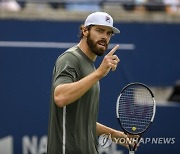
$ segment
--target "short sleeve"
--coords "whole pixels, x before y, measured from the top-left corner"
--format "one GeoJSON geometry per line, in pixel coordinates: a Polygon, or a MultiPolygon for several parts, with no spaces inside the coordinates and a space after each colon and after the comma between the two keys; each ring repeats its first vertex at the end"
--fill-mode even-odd
{"type": "Polygon", "coordinates": [[[61,84],[67,83],[71,83],[79,80],[79,62],[77,58],[77,57],[70,53],[65,53],[65,54],[59,57],[56,62],[54,69],[54,87],[55,87],[61,84]]]}

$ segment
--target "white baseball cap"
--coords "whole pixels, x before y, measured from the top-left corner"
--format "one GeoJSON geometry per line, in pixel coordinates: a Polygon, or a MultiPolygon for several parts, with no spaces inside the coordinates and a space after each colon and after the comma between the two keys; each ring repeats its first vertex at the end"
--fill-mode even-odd
{"type": "Polygon", "coordinates": [[[93,25],[98,25],[110,27],[113,31],[115,33],[120,33],[120,30],[115,27],[113,27],[113,19],[110,15],[105,12],[95,12],[91,14],[86,18],[84,25],[86,26],[93,25]]]}

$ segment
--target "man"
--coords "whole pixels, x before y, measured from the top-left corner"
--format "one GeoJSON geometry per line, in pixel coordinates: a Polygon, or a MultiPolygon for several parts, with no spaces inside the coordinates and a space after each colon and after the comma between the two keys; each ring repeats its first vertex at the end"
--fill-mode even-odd
{"type": "Polygon", "coordinates": [[[104,134],[111,134],[111,138],[128,138],[124,133],[105,126],[97,122],[99,101],[99,80],[106,76],[111,71],[109,70],[115,71],[120,60],[114,53],[120,47],[117,45],[108,53],[107,53],[99,67],[95,70],[94,63],[97,56],[102,56],[106,50],[110,41],[112,35],[120,32],[117,28],[113,27],[113,20],[111,16],[104,12],[96,12],[89,15],[84,23],[81,27],[81,32],[79,44],[69,49],[57,58],[53,73],[52,94],[50,114],[49,125],[47,154],[97,154],[97,136],[104,134]]]}

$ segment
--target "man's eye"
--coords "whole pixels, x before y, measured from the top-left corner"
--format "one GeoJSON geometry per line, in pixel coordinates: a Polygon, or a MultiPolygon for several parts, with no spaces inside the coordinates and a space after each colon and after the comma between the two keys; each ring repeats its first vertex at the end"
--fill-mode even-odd
{"type": "Polygon", "coordinates": [[[108,33],[109,36],[113,36],[114,34],[110,32],[111,33],[108,33]]]}
{"type": "Polygon", "coordinates": [[[98,29],[96,30],[100,33],[103,33],[103,30],[102,29],[98,29]]]}

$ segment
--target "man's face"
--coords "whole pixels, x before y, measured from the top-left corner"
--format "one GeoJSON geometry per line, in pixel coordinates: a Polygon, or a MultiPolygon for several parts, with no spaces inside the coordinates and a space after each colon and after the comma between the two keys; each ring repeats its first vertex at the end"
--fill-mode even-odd
{"type": "Polygon", "coordinates": [[[87,43],[91,51],[95,54],[99,56],[102,56],[106,50],[107,50],[110,39],[113,34],[112,30],[111,29],[111,28],[104,26],[92,26],[87,36],[87,43]]]}

